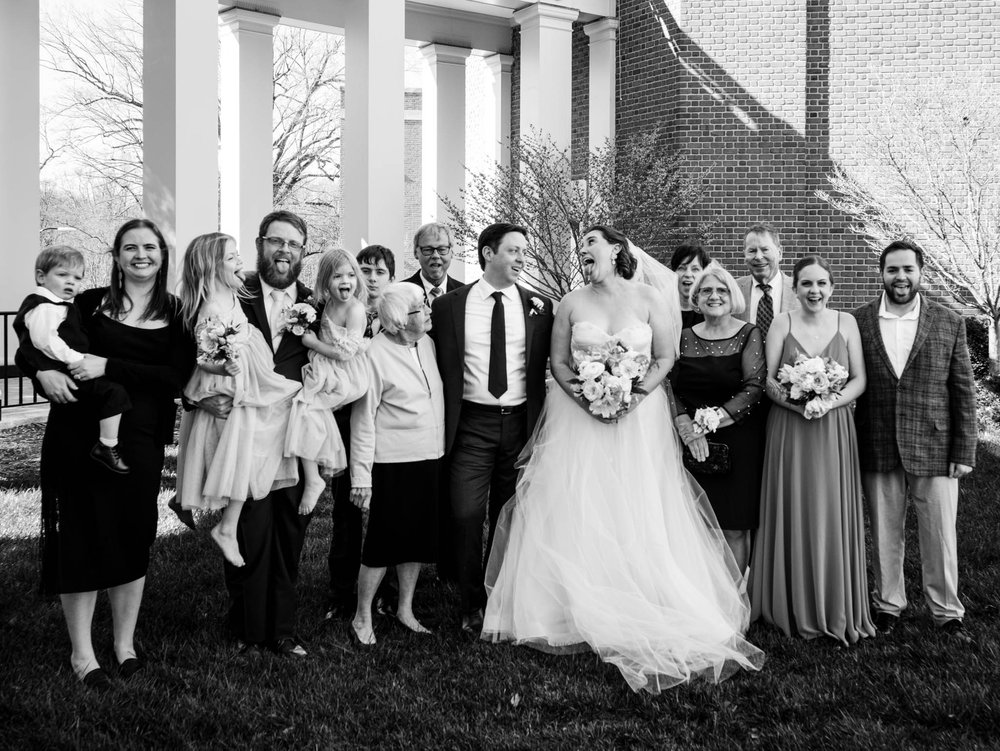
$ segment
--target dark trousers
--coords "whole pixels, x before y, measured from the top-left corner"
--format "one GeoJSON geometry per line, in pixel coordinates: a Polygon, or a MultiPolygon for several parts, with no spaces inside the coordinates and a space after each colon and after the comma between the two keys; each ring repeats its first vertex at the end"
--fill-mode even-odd
{"type": "MultiPolygon", "coordinates": [[[[332,479],[331,488],[333,503],[332,519],[333,523],[328,561],[331,600],[336,604],[351,604],[353,600],[361,561],[363,518],[362,511],[350,501],[351,484],[349,470],[345,470],[342,474],[332,479]]],[[[351,404],[335,411],[335,419],[348,456],[350,455],[350,430],[351,404]]]]}
{"type": "MultiPolygon", "coordinates": [[[[363,511],[350,501],[351,482],[349,469],[331,480],[331,492],[333,501],[331,542],[328,557],[331,605],[354,606],[355,592],[360,568],[363,538],[363,511]]],[[[351,404],[335,411],[335,419],[348,456],[350,455],[350,430],[351,404]]],[[[377,595],[393,606],[396,599],[395,582],[386,576],[379,586],[377,595]]]]}
{"type": "Polygon", "coordinates": [[[527,440],[526,415],[524,411],[506,415],[480,410],[464,402],[450,458],[450,497],[455,535],[456,568],[463,615],[485,607],[483,532],[483,521],[488,518],[489,528],[485,556],[488,560],[497,521],[503,505],[514,495],[517,477],[516,460],[527,440]]]}
{"type": "Polygon", "coordinates": [[[266,644],[286,637],[294,638],[296,614],[296,585],[299,569],[299,560],[311,515],[299,515],[298,510],[303,485],[302,481],[296,486],[274,491],[263,499],[246,501],[242,509],[237,532],[240,550],[246,562],[245,566],[238,568],[226,562],[224,568],[230,603],[227,621],[232,636],[252,644],[266,644]]]}

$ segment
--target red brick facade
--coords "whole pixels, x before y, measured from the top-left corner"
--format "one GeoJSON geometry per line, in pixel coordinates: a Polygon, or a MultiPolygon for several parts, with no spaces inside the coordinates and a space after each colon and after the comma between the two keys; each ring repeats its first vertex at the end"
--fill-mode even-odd
{"type": "MultiPolygon", "coordinates": [[[[968,74],[1000,80],[1000,0],[958,0],[948,3],[913,0],[618,0],[618,63],[616,128],[619,137],[661,126],[672,143],[684,150],[693,168],[704,172],[707,191],[693,222],[714,221],[710,251],[738,275],[743,271],[742,234],[747,226],[761,219],[777,225],[786,251],[782,269],[789,273],[796,258],[813,251],[833,262],[837,287],[835,306],[846,309],[869,299],[878,288],[876,257],[850,229],[848,220],[814,196],[817,189],[827,188],[826,177],[835,161],[852,164],[868,107],[898,84],[935,76],[968,74]]],[[[587,41],[579,24],[574,26],[573,133],[574,165],[578,170],[587,142],[587,41]]],[[[517,64],[515,60],[513,136],[517,128],[517,64]]]]}
{"type": "Polygon", "coordinates": [[[836,274],[838,307],[848,308],[869,298],[877,288],[875,256],[849,228],[847,220],[814,196],[815,190],[827,187],[826,177],[834,160],[851,163],[867,106],[899,83],[966,72],[1000,80],[1000,0],[933,2],[904,0],[685,0],[678,3],[619,0],[617,133],[621,135],[662,125],[673,142],[687,153],[693,166],[707,172],[707,192],[695,220],[715,220],[711,251],[733,270],[743,270],[739,251],[745,226],[762,219],[779,226],[785,248],[784,270],[789,272],[796,257],[815,251],[831,259],[836,274]]]}

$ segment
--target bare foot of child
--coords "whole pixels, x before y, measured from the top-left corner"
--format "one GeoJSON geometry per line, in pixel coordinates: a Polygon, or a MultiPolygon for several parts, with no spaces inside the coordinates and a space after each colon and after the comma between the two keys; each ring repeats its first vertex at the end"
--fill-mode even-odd
{"type": "Polygon", "coordinates": [[[311,513],[315,507],[322,493],[326,487],[326,481],[318,475],[314,478],[308,478],[305,483],[302,496],[298,510],[299,515],[303,515],[311,513]]]}
{"type": "Polygon", "coordinates": [[[210,530],[210,535],[222,551],[225,558],[235,567],[241,567],[245,565],[245,561],[240,553],[237,539],[235,534],[228,534],[221,529],[221,525],[217,525],[210,530]]]}

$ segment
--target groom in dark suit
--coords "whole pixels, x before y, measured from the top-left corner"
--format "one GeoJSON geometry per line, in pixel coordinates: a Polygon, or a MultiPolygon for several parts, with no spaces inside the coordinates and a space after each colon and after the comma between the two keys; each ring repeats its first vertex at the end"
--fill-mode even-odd
{"type": "MultiPolygon", "coordinates": [[[[230,635],[247,645],[268,647],[282,656],[305,657],[307,653],[295,636],[296,592],[300,554],[311,515],[299,515],[298,508],[303,489],[301,479],[297,486],[272,491],[267,497],[244,504],[239,520],[237,534],[241,552],[246,564],[240,568],[225,562],[225,578],[230,600],[227,622],[230,635]]],[[[298,281],[307,234],[306,224],[299,216],[286,211],[275,211],[263,218],[256,241],[258,274],[248,275],[244,285],[250,297],[240,302],[250,324],[258,328],[272,348],[275,371],[286,378],[301,382],[301,369],[308,361],[308,350],[297,336],[281,333],[280,310],[310,296],[312,292],[298,281]]],[[[198,406],[220,417],[226,417],[231,407],[230,397],[214,396],[201,401],[198,406]]]]}
{"type": "Polygon", "coordinates": [[[527,230],[515,224],[501,223],[488,226],[479,236],[477,247],[482,279],[436,299],[432,309],[432,331],[444,387],[446,448],[450,469],[450,499],[455,535],[455,557],[461,602],[462,630],[476,634],[481,630],[486,597],[484,586],[483,521],[489,517],[488,557],[496,522],[503,504],[514,494],[517,473],[514,464],[538,420],[545,394],[545,376],[553,317],[551,300],[516,284],[525,262],[527,230]]]}
{"type": "Polygon", "coordinates": [[[884,290],[878,298],[855,311],[863,346],[868,388],[859,399],[856,416],[862,479],[870,511],[875,582],[873,607],[875,624],[882,632],[890,632],[907,604],[903,575],[905,515],[907,493],[912,498],[917,517],[924,595],[934,621],[943,631],[962,641],[971,641],[963,627],[964,608],[958,596],[956,525],[959,479],[973,470],[977,443],[976,398],[963,318],[919,294],[923,264],[922,249],[907,241],[892,242],[882,253],[879,261],[884,290]]]}

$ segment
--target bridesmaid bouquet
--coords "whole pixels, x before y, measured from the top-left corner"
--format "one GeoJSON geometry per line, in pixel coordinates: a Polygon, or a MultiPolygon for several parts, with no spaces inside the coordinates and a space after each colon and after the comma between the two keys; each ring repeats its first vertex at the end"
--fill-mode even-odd
{"type": "Polygon", "coordinates": [[[587,401],[590,413],[603,418],[616,418],[627,410],[635,393],[643,393],[639,386],[649,367],[649,357],[626,347],[620,343],[616,343],[609,349],[574,352],[574,362],[578,376],[570,381],[579,384],[581,393],[587,401]]]}
{"type": "Polygon", "coordinates": [[[849,377],[849,371],[839,363],[828,357],[810,357],[800,353],[793,364],[785,364],[778,370],[777,379],[784,389],[788,403],[805,406],[804,416],[807,420],[825,415],[833,398],[841,392],[849,377]]]}
{"type": "Polygon", "coordinates": [[[237,338],[239,331],[239,326],[226,323],[215,317],[209,317],[201,322],[196,329],[197,348],[197,362],[201,364],[212,364],[223,363],[235,359],[237,348],[237,338]]]}
{"type": "Polygon", "coordinates": [[[281,324],[282,330],[287,331],[297,336],[302,336],[306,331],[310,329],[317,319],[317,312],[315,307],[307,301],[294,304],[290,306],[283,308],[281,312],[281,324]]]}

